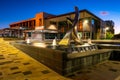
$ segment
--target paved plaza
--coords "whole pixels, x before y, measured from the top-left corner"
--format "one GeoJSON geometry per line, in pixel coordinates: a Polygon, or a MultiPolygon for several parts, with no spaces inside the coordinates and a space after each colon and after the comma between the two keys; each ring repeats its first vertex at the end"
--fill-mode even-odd
{"type": "Polygon", "coordinates": [[[64,77],[55,72],[49,68],[45,66],[39,62],[30,57],[21,51],[10,45],[9,42],[3,41],[1,38],[0,41],[0,80],[71,80],[69,79],[64,77]]]}
{"type": "Polygon", "coordinates": [[[5,41],[1,39],[0,40],[0,80],[69,80],[73,79],[74,80],[120,80],[120,61],[113,61],[107,60],[102,62],[98,64],[82,70],[80,71],[75,72],[73,75],[68,76],[69,78],[64,77],[60,75],[44,65],[30,57],[28,55],[21,51],[10,45],[9,42],[5,41]]]}
{"type": "Polygon", "coordinates": [[[120,80],[120,62],[118,61],[105,61],[103,62],[102,62],[94,66],[92,66],[90,67],[77,72],[72,75],[71,76],[72,79],[75,80],[120,80]]]}

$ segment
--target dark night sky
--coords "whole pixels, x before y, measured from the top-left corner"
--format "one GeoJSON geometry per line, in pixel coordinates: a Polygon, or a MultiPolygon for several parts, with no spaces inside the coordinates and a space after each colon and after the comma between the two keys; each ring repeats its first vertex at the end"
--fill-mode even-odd
{"type": "Polygon", "coordinates": [[[16,22],[21,20],[25,20],[31,18],[33,18],[34,17],[36,13],[43,12],[43,11],[48,13],[55,14],[55,15],[67,13],[73,11],[74,11],[74,6],[78,6],[79,8],[79,10],[86,9],[88,10],[99,17],[104,20],[113,20],[115,23],[115,33],[119,33],[120,31],[119,26],[120,28],[120,0],[0,0],[0,29],[3,28],[9,27],[9,24],[13,22],[16,22]]]}

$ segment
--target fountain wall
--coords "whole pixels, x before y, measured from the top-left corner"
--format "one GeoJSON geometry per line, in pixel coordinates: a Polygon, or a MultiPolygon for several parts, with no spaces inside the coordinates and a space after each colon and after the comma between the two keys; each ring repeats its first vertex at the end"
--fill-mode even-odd
{"type": "Polygon", "coordinates": [[[24,52],[33,58],[47,66],[52,69],[58,73],[62,75],[69,75],[76,71],[80,70],[82,69],[96,64],[109,59],[112,52],[112,50],[110,49],[97,49],[93,51],[89,51],[91,50],[84,52],[72,53],[68,53],[64,51],[56,50],[47,48],[37,47],[29,45],[23,44],[12,42],[11,44],[17,48],[24,52]]]}

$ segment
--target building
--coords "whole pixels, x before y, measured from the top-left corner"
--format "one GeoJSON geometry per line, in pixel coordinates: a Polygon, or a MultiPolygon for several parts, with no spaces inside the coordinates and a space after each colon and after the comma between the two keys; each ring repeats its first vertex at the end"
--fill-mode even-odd
{"type": "MultiPolygon", "coordinates": [[[[66,18],[68,17],[72,19],[74,18],[75,14],[75,12],[65,13],[67,14],[55,15],[50,14],[43,12],[39,12],[41,13],[37,13],[34,18],[13,23],[10,24],[11,34],[11,36],[19,37],[23,37],[27,38],[28,37],[34,40],[36,39],[39,40],[47,40],[54,39],[56,36],[58,40],[59,39],[63,38],[64,34],[70,29],[71,25],[67,20],[66,18]]],[[[103,23],[104,21],[92,13],[87,10],[81,10],[79,11],[80,13],[80,19],[78,25],[78,33],[80,37],[80,38],[85,39],[91,38],[92,39],[100,39],[103,34],[102,32],[104,28],[104,24],[103,23]]]]}
{"type": "Polygon", "coordinates": [[[3,31],[4,30],[0,29],[0,37],[2,37],[3,31]]]}
{"type": "Polygon", "coordinates": [[[5,29],[0,29],[0,37],[11,37],[11,36],[10,32],[13,31],[9,29],[11,28],[3,28],[5,29]]]}
{"type": "Polygon", "coordinates": [[[111,20],[106,20],[105,23],[106,23],[105,26],[107,30],[107,32],[112,32],[110,33],[114,34],[114,22],[111,20]]]}
{"type": "Polygon", "coordinates": [[[120,37],[120,32],[119,34],[115,34],[113,39],[118,39],[119,41],[120,37]]]}

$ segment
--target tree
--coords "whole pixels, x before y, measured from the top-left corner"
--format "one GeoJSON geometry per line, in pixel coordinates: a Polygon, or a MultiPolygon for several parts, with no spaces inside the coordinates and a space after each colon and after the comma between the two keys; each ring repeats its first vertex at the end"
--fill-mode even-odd
{"type": "Polygon", "coordinates": [[[106,39],[112,39],[114,36],[115,35],[110,32],[106,32],[106,39]]]}

